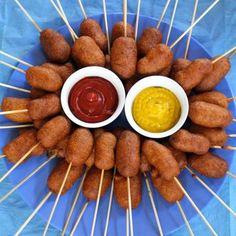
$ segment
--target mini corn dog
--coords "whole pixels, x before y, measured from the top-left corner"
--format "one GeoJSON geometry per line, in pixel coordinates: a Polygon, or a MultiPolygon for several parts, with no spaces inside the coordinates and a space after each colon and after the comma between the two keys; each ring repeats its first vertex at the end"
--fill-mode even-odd
{"type": "Polygon", "coordinates": [[[174,148],[183,152],[187,152],[194,153],[200,155],[207,153],[210,147],[210,143],[208,139],[204,136],[199,134],[194,134],[184,129],[180,129],[179,131],[174,134],[169,138],[169,142],[174,148]]]}
{"type": "Polygon", "coordinates": [[[210,128],[225,127],[229,125],[232,121],[232,116],[231,112],[224,108],[220,106],[213,104],[201,101],[197,101],[190,103],[189,112],[189,117],[193,123],[204,127],[210,128]]]}
{"type": "Polygon", "coordinates": [[[220,178],[226,175],[226,173],[228,170],[228,166],[227,162],[218,156],[212,154],[208,152],[208,153],[198,156],[200,155],[191,155],[188,159],[188,163],[190,167],[197,171],[201,174],[206,176],[210,178],[220,178]]]}
{"type": "Polygon", "coordinates": [[[163,145],[151,140],[145,140],[142,146],[142,150],[143,154],[147,157],[148,162],[156,168],[160,174],[163,179],[170,180],[179,175],[180,172],[178,164],[171,152],[168,148],[163,145]]]}
{"type": "Polygon", "coordinates": [[[69,163],[71,162],[73,166],[80,166],[84,164],[89,157],[92,151],[94,142],[93,137],[91,133],[88,129],[84,128],[77,128],[72,134],[70,137],[67,148],[66,153],[66,159],[69,163]]]}

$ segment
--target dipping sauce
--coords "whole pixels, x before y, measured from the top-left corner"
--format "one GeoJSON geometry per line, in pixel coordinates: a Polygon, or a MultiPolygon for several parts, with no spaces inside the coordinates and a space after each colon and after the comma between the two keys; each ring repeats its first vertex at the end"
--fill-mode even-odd
{"type": "Polygon", "coordinates": [[[167,89],[159,87],[150,87],[141,91],[135,98],[133,103],[132,110],[133,117],[137,124],[143,129],[150,132],[157,133],[166,131],[170,129],[178,122],[181,112],[181,106],[179,101],[173,92],[167,89]]]}
{"type": "Polygon", "coordinates": [[[86,77],[75,84],[72,89],[69,96],[69,105],[72,112],[77,118],[85,122],[90,123],[94,123],[103,121],[109,118],[115,111],[118,105],[118,95],[116,90],[114,86],[110,82],[105,79],[98,77],[86,77]]]}

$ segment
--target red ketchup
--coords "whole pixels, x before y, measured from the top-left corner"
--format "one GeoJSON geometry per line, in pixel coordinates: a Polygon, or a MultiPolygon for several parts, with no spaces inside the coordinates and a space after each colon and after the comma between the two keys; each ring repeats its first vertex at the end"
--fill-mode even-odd
{"type": "Polygon", "coordinates": [[[115,111],[118,105],[118,95],[116,90],[114,86],[110,82],[105,79],[98,77],[86,77],[75,84],[71,90],[69,97],[69,105],[72,112],[76,117],[85,122],[90,123],[94,123],[103,121],[109,118],[115,111]]]}

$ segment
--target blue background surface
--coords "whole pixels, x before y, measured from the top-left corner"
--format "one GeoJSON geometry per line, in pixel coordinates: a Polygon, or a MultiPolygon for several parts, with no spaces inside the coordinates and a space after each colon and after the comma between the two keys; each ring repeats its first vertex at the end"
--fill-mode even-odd
{"type": "MultiPolygon", "coordinates": [[[[226,1],[221,0],[214,10],[197,25],[193,32],[193,36],[201,43],[205,46],[212,55],[216,55],[221,53],[232,47],[236,41],[236,35],[234,31],[236,20],[236,16],[234,13],[236,9],[236,2],[228,0],[226,1]]],[[[34,45],[38,43],[38,34],[34,27],[26,19],[13,0],[0,0],[0,48],[4,51],[11,53],[16,56],[21,57],[29,51],[34,45]]],[[[19,227],[31,212],[31,210],[21,199],[17,193],[10,197],[0,205],[0,235],[13,235],[15,229],[19,227]]],[[[236,227],[235,220],[215,199],[202,211],[209,221],[220,235],[236,235],[236,227]]],[[[41,28],[50,27],[57,28],[63,24],[48,0],[38,0],[30,1],[22,0],[22,4],[28,9],[33,17],[39,24],[41,28]]],[[[187,1],[180,0],[175,21],[174,26],[183,30],[188,27],[191,19],[191,14],[194,2],[193,0],[187,1]]],[[[141,8],[141,14],[155,17],[159,17],[164,5],[165,1],[157,0],[149,0],[142,3],[141,8]]],[[[235,195],[236,180],[228,178],[220,192],[220,196],[236,210],[235,195]]],[[[70,21],[75,21],[82,16],[76,0],[66,1],[61,0],[70,21]]],[[[46,224],[37,215],[25,230],[23,235],[41,235],[46,224]]],[[[83,2],[88,15],[94,15],[102,12],[102,1],[97,1],[89,0],[83,2]]],[[[199,217],[197,217],[190,222],[196,235],[207,235],[208,231],[199,217]]],[[[107,1],[107,8],[109,13],[118,12],[122,11],[122,1],[110,1],[107,1]]],[[[235,62],[236,58],[232,60],[232,69],[227,78],[231,86],[235,88],[236,84],[234,77],[236,73],[235,62]]],[[[3,66],[0,66],[0,80],[7,83],[11,70],[3,66]]],[[[0,196],[13,187],[8,180],[0,185],[0,196]]],[[[200,0],[198,15],[213,1],[206,1],[200,0]]],[[[129,1],[128,6],[128,11],[134,13],[136,9],[136,1],[129,1]]],[[[184,226],[183,228],[174,233],[173,235],[189,235],[184,226]]],[[[59,231],[51,227],[47,235],[60,235],[59,231]]],[[[168,11],[164,21],[169,22],[173,2],[168,11]]],[[[5,172],[5,167],[0,160],[0,176],[5,172]]],[[[4,88],[0,89],[0,99],[3,96],[4,88]]],[[[236,165],[232,165],[231,171],[236,172],[236,165]]],[[[3,61],[8,61],[6,58],[0,57],[3,61]]]]}

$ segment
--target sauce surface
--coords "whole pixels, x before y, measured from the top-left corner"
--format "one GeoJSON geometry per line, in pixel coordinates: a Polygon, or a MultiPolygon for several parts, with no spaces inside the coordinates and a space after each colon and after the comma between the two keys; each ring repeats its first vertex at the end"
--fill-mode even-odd
{"type": "Polygon", "coordinates": [[[180,115],[181,111],[181,107],[179,101],[175,95],[169,90],[164,88],[158,87],[150,87],[141,91],[135,98],[133,103],[132,110],[133,117],[137,124],[142,128],[147,131],[155,133],[162,132],[166,131],[170,129],[178,122],[180,115]]]}
{"type": "Polygon", "coordinates": [[[72,112],[76,117],[85,122],[92,123],[100,122],[105,120],[109,118],[115,111],[117,107],[118,103],[118,95],[116,90],[114,86],[110,82],[105,79],[98,77],[86,77],[75,84],[71,90],[69,97],[69,105],[72,112]]]}

